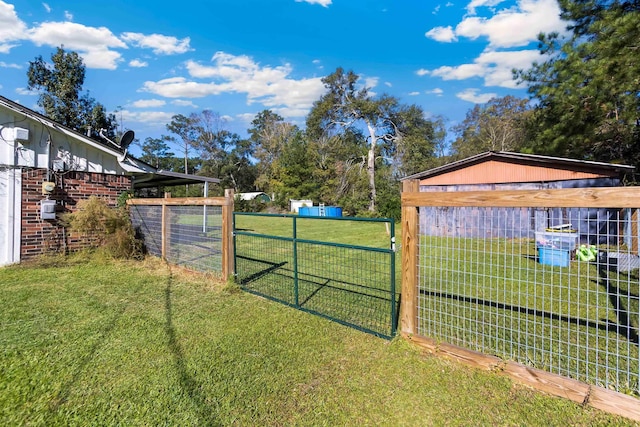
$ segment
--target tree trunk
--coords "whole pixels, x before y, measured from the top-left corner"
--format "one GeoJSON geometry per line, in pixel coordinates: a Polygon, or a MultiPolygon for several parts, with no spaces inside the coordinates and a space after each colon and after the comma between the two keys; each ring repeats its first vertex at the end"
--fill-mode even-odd
{"type": "Polygon", "coordinates": [[[368,124],[368,127],[370,135],[370,144],[368,152],[367,165],[367,171],[369,183],[370,196],[369,211],[372,212],[376,212],[376,197],[375,174],[375,149],[377,140],[375,133],[375,129],[372,125],[368,124]]]}

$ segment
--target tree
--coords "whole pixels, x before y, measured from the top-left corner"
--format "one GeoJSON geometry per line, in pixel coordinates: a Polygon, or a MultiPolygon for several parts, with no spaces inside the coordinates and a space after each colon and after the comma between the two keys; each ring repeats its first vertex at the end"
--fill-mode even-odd
{"type": "Polygon", "coordinates": [[[172,116],[171,122],[166,125],[166,129],[170,132],[180,137],[182,144],[181,146],[184,154],[184,173],[188,175],[189,171],[188,162],[189,154],[196,142],[194,124],[191,118],[180,114],[172,116]]]}
{"type": "Polygon", "coordinates": [[[278,186],[280,185],[273,182],[274,172],[278,167],[279,160],[288,143],[295,137],[299,130],[296,126],[284,120],[284,118],[270,110],[263,110],[257,114],[252,122],[252,126],[248,131],[250,136],[250,140],[255,150],[254,155],[258,162],[258,176],[256,180],[256,184],[261,191],[271,192],[275,191],[274,185],[278,186]]]}
{"type": "Polygon", "coordinates": [[[532,150],[551,154],[603,161],[622,161],[640,164],[640,142],[638,138],[638,124],[640,117],[640,86],[637,79],[640,74],[640,49],[638,43],[640,36],[640,3],[636,0],[560,0],[562,17],[568,24],[569,36],[563,37],[556,33],[539,35],[539,49],[547,60],[534,64],[529,70],[520,70],[515,73],[516,77],[529,85],[529,94],[537,101],[535,129],[537,138],[532,150]]]}
{"type": "Polygon", "coordinates": [[[164,136],[160,138],[155,138],[147,137],[141,148],[143,153],[140,158],[141,160],[150,164],[158,169],[170,170],[170,161],[167,160],[175,155],[170,150],[170,148],[166,142],[170,137],[164,136]]]}
{"type": "Polygon", "coordinates": [[[453,155],[458,159],[467,157],[487,151],[517,151],[526,143],[527,121],[531,114],[528,100],[514,97],[509,95],[502,98],[494,98],[483,105],[476,105],[468,111],[464,120],[451,129],[457,134],[457,138],[452,144],[453,155]]]}
{"type": "Polygon", "coordinates": [[[257,178],[257,167],[251,163],[252,152],[250,140],[244,139],[240,139],[237,134],[233,134],[234,147],[226,156],[219,173],[221,180],[222,188],[228,188],[232,186],[236,192],[246,192],[255,190],[255,182],[257,178]]]}
{"type": "Polygon", "coordinates": [[[45,115],[53,120],[80,132],[86,133],[92,131],[96,133],[103,129],[107,137],[113,140],[116,136],[117,122],[114,114],[108,114],[104,106],[91,97],[89,93],[81,94],[85,77],[85,67],[81,57],[75,52],[67,52],[62,47],[58,47],[55,53],[51,55],[52,64],[47,64],[40,55],[34,61],[30,61],[27,73],[28,81],[28,88],[40,91],[38,105],[43,108],[45,115]]]}
{"type": "Polygon", "coordinates": [[[327,91],[319,100],[315,102],[307,119],[307,129],[311,137],[315,139],[334,136],[348,131],[351,135],[361,134],[366,141],[367,149],[365,162],[369,187],[368,208],[369,212],[375,212],[377,199],[375,173],[377,159],[398,160],[397,154],[403,152],[396,150],[406,136],[415,144],[421,140],[431,143],[433,135],[433,129],[429,121],[425,119],[419,106],[402,106],[397,98],[384,94],[375,98],[370,95],[367,87],[358,87],[358,76],[351,71],[346,72],[340,67],[335,72],[322,79],[327,91]]]}

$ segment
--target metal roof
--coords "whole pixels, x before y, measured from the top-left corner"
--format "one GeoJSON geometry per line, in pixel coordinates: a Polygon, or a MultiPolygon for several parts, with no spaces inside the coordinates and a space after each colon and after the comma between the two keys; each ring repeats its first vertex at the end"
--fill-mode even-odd
{"type": "Polygon", "coordinates": [[[547,156],[508,152],[498,151],[489,151],[438,167],[402,178],[401,180],[416,179],[422,179],[461,169],[475,164],[491,160],[503,160],[518,163],[535,164],[541,166],[570,169],[575,170],[588,170],[592,171],[597,170],[622,173],[634,171],[635,166],[589,161],[547,156]]]}
{"type": "Polygon", "coordinates": [[[169,186],[193,184],[212,183],[220,183],[220,179],[202,176],[181,173],[161,170],[157,171],[133,177],[133,189],[150,188],[164,186],[169,186]]]}

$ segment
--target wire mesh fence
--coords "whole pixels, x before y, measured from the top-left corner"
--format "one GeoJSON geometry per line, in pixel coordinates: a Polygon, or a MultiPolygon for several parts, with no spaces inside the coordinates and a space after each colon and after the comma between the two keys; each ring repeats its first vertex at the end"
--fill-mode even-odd
{"type": "Polygon", "coordinates": [[[167,258],[168,262],[186,267],[193,270],[204,272],[222,272],[222,234],[221,230],[222,214],[222,206],[169,206],[169,220],[170,224],[169,243],[167,258]]]}
{"type": "Polygon", "coordinates": [[[347,219],[301,218],[291,215],[264,215],[235,213],[235,268],[237,280],[243,289],[331,319],[383,337],[394,336],[397,323],[396,317],[398,300],[395,290],[395,254],[393,246],[393,224],[388,235],[385,230],[389,220],[356,221],[347,219]],[[308,239],[315,236],[324,240],[308,239]],[[363,240],[373,246],[364,246],[363,240]]]}
{"type": "Polygon", "coordinates": [[[129,205],[129,215],[134,229],[138,237],[142,239],[146,251],[152,256],[162,257],[162,234],[163,230],[162,221],[162,205],[129,205]]]}
{"type": "Polygon", "coordinates": [[[164,256],[169,263],[182,266],[195,271],[217,273],[222,273],[222,206],[194,205],[185,205],[165,206],[164,223],[163,222],[163,205],[130,205],[130,215],[134,228],[143,240],[147,251],[154,256],[164,256]],[[162,236],[165,236],[165,249],[163,255],[163,247],[162,236]]]}
{"type": "Polygon", "coordinates": [[[499,357],[627,394],[640,395],[639,296],[638,211],[634,209],[592,208],[484,207],[425,206],[419,208],[419,235],[417,328],[420,335],[499,357]]]}

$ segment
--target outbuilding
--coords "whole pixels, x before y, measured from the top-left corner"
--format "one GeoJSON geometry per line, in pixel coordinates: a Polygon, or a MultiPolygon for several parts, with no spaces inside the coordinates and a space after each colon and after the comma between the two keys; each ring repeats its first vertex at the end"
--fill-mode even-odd
{"type": "MultiPolygon", "coordinates": [[[[622,185],[626,177],[630,176],[634,170],[633,166],[509,152],[486,152],[465,159],[409,176],[403,179],[415,179],[419,181],[419,192],[489,191],[494,190],[535,190],[569,188],[609,187],[622,185]]],[[[511,237],[524,237],[531,236],[533,231],[569,224],[575,229],[582,229],[583,234],[598,235],[594,227],[608,227],[610,215],[619,215],[619,212],[605,209],[584,211],[579,209],[522,209],[518,216],[509,216],[511,224],[492,224],[486,221],[475,221],[483,212],[475,208],[465,208],[465,222],[483,224],[477,228],[469,227],[460,227],[454,222],[460,217],[451,215],[448,207],[421,208],[420,223],[421,229],[428,233],[435,233],[455,236],[459,229],[464,229],[466,234],[462,237],[489,237],[497,230],[511,229],[511,237]],[[593,217],[603,218],[600,222],[586,220],[593,217]]],[[[617,234],[603,229],[600,234],[604,236],[617,234]]]]}

